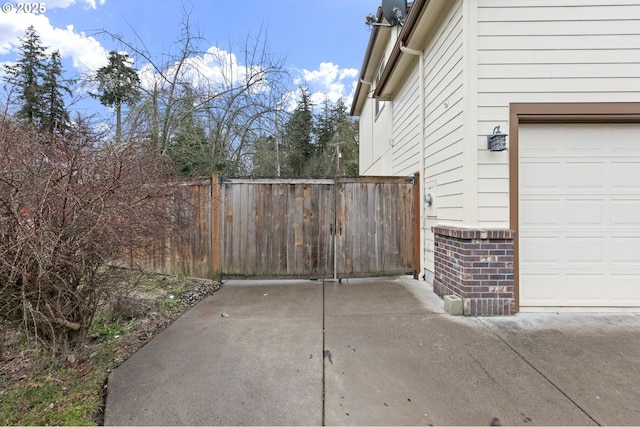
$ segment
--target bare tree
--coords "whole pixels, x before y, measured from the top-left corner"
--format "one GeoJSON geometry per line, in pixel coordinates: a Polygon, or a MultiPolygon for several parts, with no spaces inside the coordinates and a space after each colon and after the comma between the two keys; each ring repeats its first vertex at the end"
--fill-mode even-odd
{"type": "Polygon", "coordinates": [[[130,143],[117,145],[104,143],[99,137],[83,130],[53,136],[19,124],[4,116],[0,131],[0,317],[5,320],[20,323],[32,338],[54,350],[63,350],[81,343],[104,296],[110,289],[98,279],[98,272],[104,265],[145,244],[144,236],[153,236],[165,228],[159,225],[169,220],[167,203],[172,199],[163,194],[167,187],[149,184],[166,178],[166,164],[156,150],[142,144],[130,143]]]}
{"type": "Polygon", "coordinates": [[[243,53],[237,55],[208,45],[207,50],[200,47],[206,41],[195,33],[189,21],[189,16],[186,12],[182,24],[182,38],[176,42],[177,51],[168,53],[161,64],[146,50],[119,37],[112,35],[146,64],[141,68],[142,100],[129,114],[128,125],[133,134],[146,136],[156,144],[160,152],[169,156],[178,162],[183,173],[195,175],[207,175],[215,171],[232,174],[249,172],[255,142],[273,132],[274,113],[281,107],[283,98],[288,91],[290,78],[284,67],[284,61],[270,53],[266,35],[261,29],[257,36],[248,36],[236,50],[243,53]]]}

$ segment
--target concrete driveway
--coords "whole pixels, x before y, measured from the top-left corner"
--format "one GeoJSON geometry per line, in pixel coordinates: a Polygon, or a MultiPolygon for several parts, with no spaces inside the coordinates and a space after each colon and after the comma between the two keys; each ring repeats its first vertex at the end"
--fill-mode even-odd
{"type": "Polygon", "coordinates": [[[109,380],[105,420],[106,425],[596,425],[640,425],[640,315],[636,313],[594,314],[543,313],[499,318],[454,317],[444,313],[443,304],[426,283],[404,277],[387,279],[363,279],[334,282],[301,281],[227,282],[219,291],[198,304],[113,372],[109,380]]]}

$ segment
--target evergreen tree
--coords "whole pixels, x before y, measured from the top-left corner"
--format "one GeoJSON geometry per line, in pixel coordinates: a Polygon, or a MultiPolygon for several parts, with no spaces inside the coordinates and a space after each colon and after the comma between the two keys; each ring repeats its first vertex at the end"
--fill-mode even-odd
{"type": "Polygon", "coordinates": [[[39,36],[32,25],[26,31],[26,36],[24,39],[20,38],[21,43],[18,61],[12,65],[4,65],[6,75],[5,80],[17,88],[18,98],[21,105],[17,113],[17,118],[24,121],[29,124],[40,125],[45,115],[45,107],[43,104],[43,83],[46,74],[47,62],[46,47],[42,46],[39,36]]]}
{"type": "Polygon", "coordinates": [[[193,109],[193,106],[197,101],[193,88],[190,84],[184,84],[182,88],[181,99],[176,104],[176,114],[178,118],[176,126],[175,135],[171,136],[170,143],[166,154],[176,162],[176,166],[179,172],[184,175],[205,175],[209,174],[211,169],[209,163],[210,158],[207,154],[208,148],[208,144],[205,130],[193,109]]]}
{"type": "Polygon", "coordinates": [[[313,124],[313,106],[308,89],[303,86],[300,90],[301,97],[295,109],[284,127],[283,144],[285,153],[284,164],[284,176],[298,177],[303,175],[314,153],[313,136],[314,127],[313,124]]]}
{"type": "Polygon", "coordinates": [[[332,106],[327,98],[323,103],[322,109],[316,119],[316,123],[314,127],[314,131],[316,136],[316,154],[321,155],[325,152],[335,133],[335,119],[332,106]]]}
{"type": "Polygon", "coordinates": [[[352,120],[342,99],[338,99],[333,105],[328,100],[324,101],[322,109],[314,115],[314,138],[315,142],[313,156],[306,164],[303,174],[309,176],[358,175],[358,145],[357,141],[358,131],[357,121],[352,120]]]}
{"type": "Polygon", "coordinates": [[[349,116],[346,106],[341,98],[332,107],[331,114],[335,130],[333,137],[330,144],[331,155],[334,160],[333,173],[340,175],[357,176],[359,173],[359,152],[358,129],[358,121],[349,116]],[[340,158],[336,161],[336,157],[338,153],[337,145],[339,145],[340,158]]]}
{"type": "Polygon", "coordinates": [[[135,69],[129,65],[130,59],[127,53],[122,53],[111,51],[109,54],[109,61],[107,65],[98,69],[96,76],[99,86],[100,94],[93,96],[100,100],[103,105],[110,107],[115,107],[116,113],[116,143],[121,142],[122,130],[122,108],[123,104],[133,105],[139,98],[139,90],[140,80],[135,69]]]}
{"type": "Polygon", "coordinates": [[[69,114],[65,107],[64,98],[64,93],[70,96],[72,92],[69,88],[61,83],[63,71],[59,51],[54,51],[51,56],[49,64],[47,65],[42,88],[42,102],[45,109],[42,119],[42,124],[43,128],[52,133],[56,130],[61,131],[69,124],[69,114]]]}
{"type": "Polygon", "coordinates": [[[256,140],[254,144],[255,151],[252,158],[253,163],[252,176],[261,177],[270,177],[278,175],[278,162],[276,146],[276,140],[275,136],[268,135],[270,136],[263,135],[256,140]]]}

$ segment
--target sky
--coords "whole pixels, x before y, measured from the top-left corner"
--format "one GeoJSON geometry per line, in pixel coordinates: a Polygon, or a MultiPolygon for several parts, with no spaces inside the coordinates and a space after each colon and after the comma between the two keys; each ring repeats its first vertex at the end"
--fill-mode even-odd
{"type": "MultiPolygon", "coordinates": [[[[107,63],[108,51],[129,51],[126,47],[111,38],[106,32],[119,35],[129,42],[150,52],[158,63],[162,62],[162,53],[176,50],[175,42],[180,39],[181,23],[187,14],[194,32],[207,40],[203,45],[210,51],[221,52],[239,65],[243,65],[239,47],[247,40],[262,35],[272,54],[282,59],[296,86],[305,85],[309,88],[314,104],[320,104],[325,98],[334,102],[341,96],[349,109],[371,30],[365,24],[365,15],[376,12],[380,0],[47,0],[39,4],[38,10],[31,10],[31,3],[20,4],[12,0],[0,0],[0,64],[14,62],[18,48],[28,26],[33,25],[40,36],[43,45],[60,51],[65,69],[69,74],[88,75],[107,63]]],[[[139,57],[133,65],[137,70],[145,70],[146,63],[139,57]]],[[[212,67],[210,76],[216,72],[212,67]]]]}

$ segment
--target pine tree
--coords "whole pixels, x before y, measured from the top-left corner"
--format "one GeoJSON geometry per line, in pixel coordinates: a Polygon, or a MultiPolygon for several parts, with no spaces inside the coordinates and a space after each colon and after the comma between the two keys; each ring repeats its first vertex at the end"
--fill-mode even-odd
{"type": "Polygon", "coordinates": [[[335,133],[335,119],[332,106],[327,98],[324,100],[321,112],[316,119],[316,123],[314,127],[314,131],[316,136],[316,154],[321,155],[325,152],[335,133]]]}
{"type": "Polygon", "coordinates": [[[301,97],[294,111],[284,127],[283,144],[285,151],[285,159],[284,164],[285,168],[284,175],[292,177],[298,177],[303,175],[308,163],[314,154],[313,135],[313,106],[308,89],[303,87],[300,90],[301,97]]]}
{"type": "Polygon", "coordinates": [[[43,83],[46,74],[47,62],[46,47],[42,46],[40,38],[32,25],[26,31],[26,36],[24,39],[20,38],[21,43],[20,50],[20,58],[14,65],[4,65],[6,75],[5,80],[17,88],[18,98],[21,105],[16,115],[18,119],[22,120],[29,124],[40,125],[45,115],[45,107],[43,104],[43,83]]]}
{"type": "Polygon", "coordinates": [[[332,109],[332,115],[335,128],[335,132],[332,139],[332,143],[330,148],[334,150],[334,159],[337,154],[335,147],[337,143],[340,143],[340,150],[339,169],[335,174],[342,175],[357,176],[359,173],[359,151],[358,128],[358,122],[349,116],[346,106],[341,98],[335,104],[332,109]]]}
{"type": "Polygon", "coordinates": [[[63,71],[59,51],[54,51],[51,56],[49,64],[47,65],[42,90],[42,95],[43,105],[45,109],[42,119],[42,124],[45,129],[51,133],[57,130],[62,131],[69,123],[69,114],[65,107],[64,98],[64,93],[70,96],[72,92],[69,88],[61,83],[63,71]]]}
{"type": "Polygon", "coordinates": [[[252,158],[253,169],[251,175],[257,177],[267,177],[278,176],[278,158],[275,135],[261,135],[254,143],[254,152],[252,158]]]}
{"type": "Polygon", "coordinates": [[[130,60],[128,54],[111,51],[109,54],[109,61],[107,65],[98,69],[96,76],[99,86],[100,94],[92,94],[104,105],[110,107],[115,107],[116,113],[116,143],[121,142],[122,128],[122,104],[133,105],[139,98],[139,90],[140,80],[135,69],[129,65],[130,60]]]}

